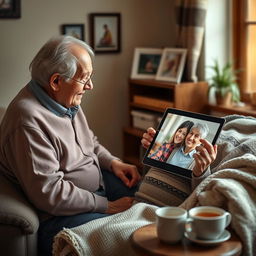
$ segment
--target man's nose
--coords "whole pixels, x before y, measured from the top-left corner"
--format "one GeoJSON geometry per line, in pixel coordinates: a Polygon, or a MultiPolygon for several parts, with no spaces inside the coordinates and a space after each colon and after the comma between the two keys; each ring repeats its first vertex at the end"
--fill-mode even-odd
{"type": "Polygon", "coordinates": [[[194,139],[195,135],[193,134],[191,134],[190,139],[194,139]]]}
{"type": "Polygon", "coordinates": [[[93,88],[93,84],[92,80],[88,80],[90,81],[85,85],[85,89],[88,90],[92,90],[93,88]]]}

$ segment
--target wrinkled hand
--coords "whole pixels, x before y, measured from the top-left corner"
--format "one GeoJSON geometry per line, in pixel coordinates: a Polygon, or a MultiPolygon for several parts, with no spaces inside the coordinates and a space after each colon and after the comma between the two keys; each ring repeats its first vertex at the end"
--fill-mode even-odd
{"type": "Polygon", "coordinates": [[[108,203],[108,207],[105,213],[112,214],[118,213],[126,210],[130,208],[132,205],[134,198],[130,197],[123,197],[115,201],[109,201],[108,203]]]}
{"type": "Polygon", "coordinates": [[[193,174],[198,177],[199,176],[201,176],[210,164],[216,159],[217,151],[217,145],[214,145],[214,147],[211,143],[204,139],[199,140],[202,144],[196,147],[196,151],[198,151],[194,154],[195,164],[195,165],[193,169],[193,174]]]}
{"type": "Polygon", "coordinates": [[[111,167],[113,172],[117,177],[121,179],[126,186],[130,188],[137,184],[141,179],[141,177],[138,171],[136,166],[124,163],[118,160],[113,160],[111,164],[111,167]]]}
{"type": "Polygon", "coordinates": [[[148,128],[146,133],[143,134],[143,137],[141,141],[142,146],[147,149],[150,145],[150,143],[151,143],[156,132],[155,129],[154,130],[151,126],[150,128],[148,128]]]}

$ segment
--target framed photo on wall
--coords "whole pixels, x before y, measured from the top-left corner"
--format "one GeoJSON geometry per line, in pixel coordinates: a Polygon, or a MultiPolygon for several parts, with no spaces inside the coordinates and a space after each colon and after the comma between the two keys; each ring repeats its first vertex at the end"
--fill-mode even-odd
{"type": "Polygon", "coordinates": [[[117,53],[121,51],[121,17],[120,13],[91,13],[90,16],[90,24],[91,46],[97,54],[98,53],[117,53]]]}
{"type": "Polygon", "coordinates": [[[84,24],[63,24],[62,27],[62,34],[65,35],[69,35],[74,37],[83,41],[85,40],[84,33],[84,24]]]}
{"type": "Polygon", "coordinates": [[[159,80],[175,82],[175,83],[179,83],[181,79],[183,73],[186,57],[187,51],[186,49],[176,48],[165,48],[163,51],[159,67],[156,75],[156,79],[159,80]]]}
{"type": "Polygon", "coordinates": [[[162,52],[163,50],[159,48],[135,48],[133,62],[131,76],[131,78],[136,79],[154,79],[156,76],[159,65],[161,58],[162,52]]]}
{"type": "Polygon", "coordinates": [[[21,17],[21,15],[20,0],[0,0],[0,19],[9,18],[14,18],[12,19],[19,18],[21,17]]]}

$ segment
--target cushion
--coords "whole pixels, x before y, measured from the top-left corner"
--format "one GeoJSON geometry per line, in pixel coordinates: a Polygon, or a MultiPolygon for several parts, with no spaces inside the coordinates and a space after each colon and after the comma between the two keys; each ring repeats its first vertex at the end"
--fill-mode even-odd
{"type": "Polygon", "coordinates": [[[172,206],[178,206],[190,195],[191,191],[191,181],[170,173],[170,172],[154,168],[151,168],[144,177],[138,191],[135,195],[135,202],[143,202],[159,206],[163,206],[167,205],[172,206]]]}

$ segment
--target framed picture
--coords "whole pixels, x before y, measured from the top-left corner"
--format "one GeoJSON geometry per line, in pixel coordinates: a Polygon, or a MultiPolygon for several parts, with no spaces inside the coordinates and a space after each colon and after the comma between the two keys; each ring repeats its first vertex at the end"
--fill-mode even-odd
{"type": "Polygon", "coordinates": [[[120,13],[93,13],[91,14],[90,15],[90,22],[91,42],[91,46],[97,54],[98,53],[117,53],[121,51],[121,17],[120,13]]]}
{"type": "Polygon", "coordinates": [[[159,48],[135,48],[133,62],[132,69],[131,78],[140,79],[154,79],[156,76],[162,53],[163,50],[159,48]]]}
{"type": "Polygon", "coordinates": [[[165,48],[163,51],[159,67],[156,75],[156,79],[158,80],[169,81],[177,83],[179,83],[181,79],[183,73],[185,62],[187,50],[186,49],[174,48],[165,48]]]}
{"type": "Polygon", "coordinates": [[[6,18],[19,18],[21,17],[20,0],[0,0],[0,17],[1,19],[6,18]]]}
{"type": "Polygon", "coordinates": [[[62,34],[65,35],[69,35],[74,37],[83,41],[85,40],[84,33],[84,24],[63,24],[62,27],[62,34]]]}

